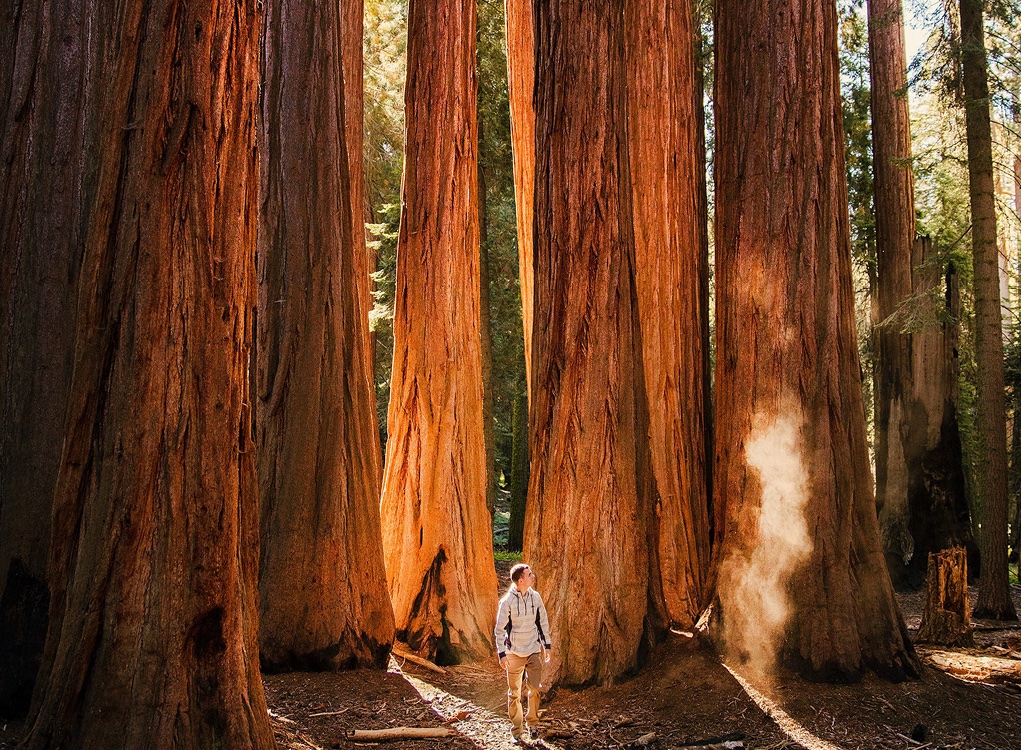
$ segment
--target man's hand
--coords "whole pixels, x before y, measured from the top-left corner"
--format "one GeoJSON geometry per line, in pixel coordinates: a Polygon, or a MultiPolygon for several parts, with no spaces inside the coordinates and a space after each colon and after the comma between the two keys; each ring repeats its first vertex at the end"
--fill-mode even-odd
{"type": "Polygon", "coordinates": [[[549,663],[551,659],[551,653],[550,649],[544,649],[544,659],[545,663],[549,663]]]}
{"type": "Polygon", "coordinates": [[[506,669],[506,657],[502,657],[498,656],[498,658],[499,664],[501,668],[506,669]]]}

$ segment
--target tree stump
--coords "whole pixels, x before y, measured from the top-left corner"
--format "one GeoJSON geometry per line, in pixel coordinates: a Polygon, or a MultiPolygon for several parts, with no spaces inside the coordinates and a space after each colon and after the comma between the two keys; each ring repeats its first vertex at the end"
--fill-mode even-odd
{"type": "Polygon", "coordinates": [[[967,553],[964,547],[954,547],[929,554],[928,562],[926,602],[917,638],[918,642],[950,646],[974,646],[973,630],[970,624],[968,604],[967,553]]]}

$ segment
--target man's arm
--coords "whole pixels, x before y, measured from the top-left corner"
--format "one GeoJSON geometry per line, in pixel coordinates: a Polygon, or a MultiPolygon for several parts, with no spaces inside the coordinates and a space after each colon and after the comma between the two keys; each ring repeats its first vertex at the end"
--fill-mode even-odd
{"type": "Polygon", "coordinates": [[[506,598],[502,598],[499,604],[494,633],[494,639],[500,665],[504,667],[504,660],[506,655],[505,646],[505,639],[507,635],[506,629],[509,622],[510,614],[510,609],[509,602],[506,598]]]}
{"type": "Polygon", "coordinates": [[[548,652],[551,648],[551,644],[552,640],[547,611],[540,595],[539,598],[539,606],[537,611],[536,620],[540,642],[548,652]]]}

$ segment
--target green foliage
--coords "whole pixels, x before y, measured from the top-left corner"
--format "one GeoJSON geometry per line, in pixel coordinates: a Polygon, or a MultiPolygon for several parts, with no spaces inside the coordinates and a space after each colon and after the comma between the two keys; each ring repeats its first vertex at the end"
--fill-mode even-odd
{"type": "Polygon", "coordinates": [[[383,206],[400,203],[400,184],[403,165],[404,111],[403,93],[406,73],[407,0],[366,0],[363,42],[364,66],[364,152],[366,196],[374,221],[382,221],[379,212],[383,206]]]}
{"type": "Polygon", "coordinates": [[[374,340],[374,380],[381,444],[385,448],[387,436],[387,413],[389,402],[393,352],[393,307],[396,284],[396,259],[400,217],[400,203],[386,203],[374,211],[383,219],[381,223],[367,225],[371,238],[369,246],[376,256],[376,270],[371,276],[374,287],[372,294],[374,303],[369,315],[369,321],[374,340]]]}

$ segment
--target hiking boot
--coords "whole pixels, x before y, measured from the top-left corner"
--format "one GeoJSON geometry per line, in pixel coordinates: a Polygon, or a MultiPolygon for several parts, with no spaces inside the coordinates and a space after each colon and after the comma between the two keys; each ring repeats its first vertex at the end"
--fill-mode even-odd
{"type": "Polygon", "coordinates": [[[522,745],[522,738],[520,734],[512,734],[512,738],[511,742],[515,745],[522,745]]]}
{"type": "Polygon", "coordinates": [[[537,741],[539,738],[539,731],[537,726],[529,727],[529,736],[531,741],[537,741]]]}

